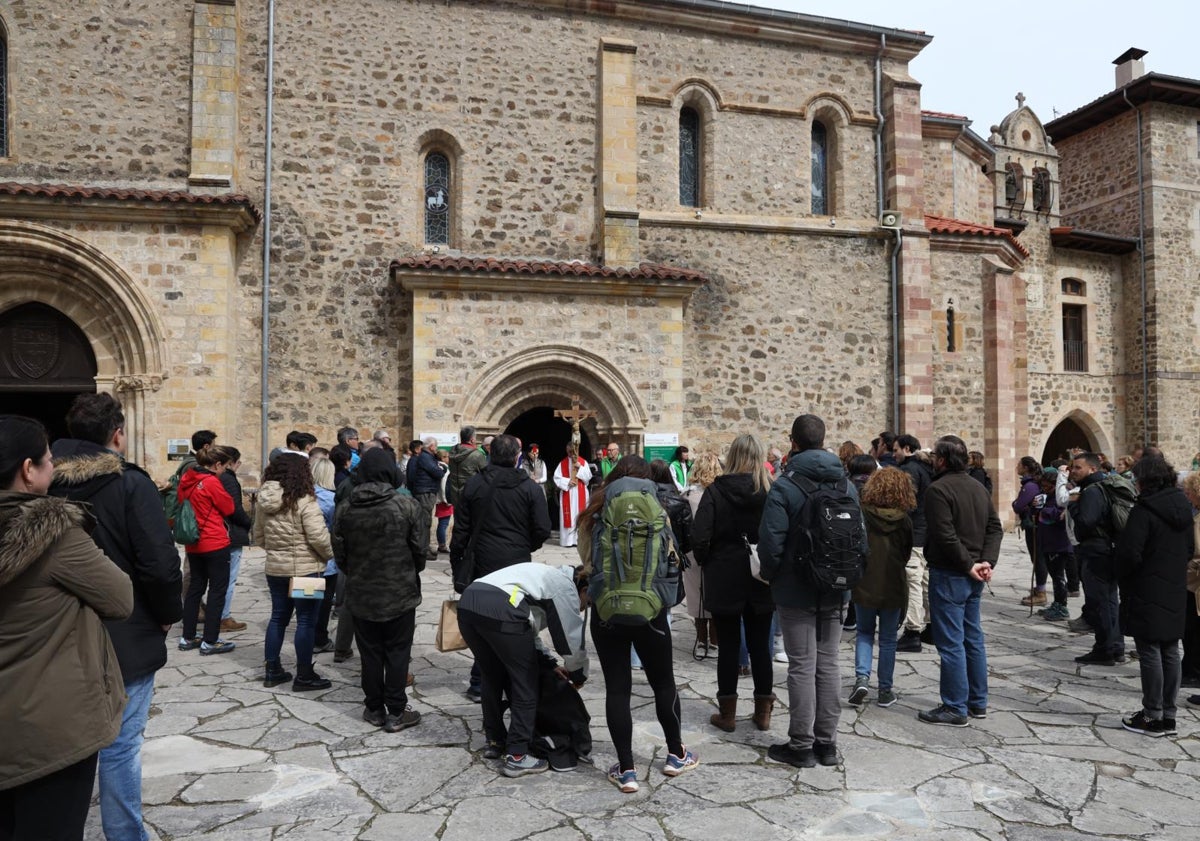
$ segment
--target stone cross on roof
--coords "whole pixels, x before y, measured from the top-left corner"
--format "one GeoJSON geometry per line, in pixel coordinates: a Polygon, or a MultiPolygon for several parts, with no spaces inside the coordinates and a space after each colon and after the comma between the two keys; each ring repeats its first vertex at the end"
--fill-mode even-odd
{"type": "Polygon", "coordinates": [[[1015,98],[1018,104],[1018,108],[1023,107],[1026,99],[1025,95],[1021,92],[1018,92],[1015,98]]]}

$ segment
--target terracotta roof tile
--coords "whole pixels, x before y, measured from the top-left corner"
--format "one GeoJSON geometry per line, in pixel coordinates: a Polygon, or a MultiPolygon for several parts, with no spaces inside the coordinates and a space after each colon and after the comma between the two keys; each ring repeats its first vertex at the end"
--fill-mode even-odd
{"type": "Polygon", "coordinates": [[[572,276],[635,280],[702,281],[706,279],[702,273],[692,270],[669,266],[644,263],[633,269],[617,268],[576,261],[523,260],[422,255],[393,260],[390,270],[424,270],[470,272],[488,272],[527,275],[572,276]]]}
{"type": "Polygon", "coordinates": [[[1029,257],[1030,253],[1013,235],[1008,229],[982,225],[970,222],[940,216],[926,215],[924,219],[926,228],[933,233],[950,234],[956,234],[985,237],[996,237],[1007,240],[1022,256],[1029,257]]]}
{"type": "Polygon", "coordinates": [[[180,191],[164,191],[106,187],[88,187],[77,185],[68,185],[4,182],[0,184],[0,194],[15,196],[30,196],[57,199],[104,199],[146,201],[168,203],[238,205],[246,207],[257,221],[261,221],[261,213],[248,196],[240,194],[203,195],[180,191]]]}

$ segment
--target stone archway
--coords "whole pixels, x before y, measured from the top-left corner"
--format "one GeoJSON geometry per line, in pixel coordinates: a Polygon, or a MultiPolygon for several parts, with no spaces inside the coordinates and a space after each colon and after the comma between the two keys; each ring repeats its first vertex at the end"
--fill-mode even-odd
{"type": "Polygon", "coordinates": [[[491,433],[500,432],[525,412],[543,406],[567,410],[578,396],[584,408],[596,412],[595,418],[583,426],[594,440],[611,437],[626,445],[638,440],[645,429],[646,413],[633,387],[616,367],[599,355],[567,345],[542,345],[513,355],[491,366],[478,377],[463,401],[462,417],[474,422],[479,430],[491,433]]]}
{"type": "Polygon", "coordinates": [[[0,313],[24,304],[37,303],[51,307],[80,328],[90,345],[95,363],[95,385],[98,390],[116,393],[124,404],[130,445],[129,458],[140,461],[146,451],[145,392],[159,390],[166,371],[164,329],[147,299],[131,278],[99,249],[54,228],[20,220],[0,219],[0,313]]]}
{"type": "Polygon", "coordinates": [[[1113,457],[1109,449],[1110,443],[1102,428],[1089,414],[1078,408],[1067,413],[1054,424],[1045,439],[1041,454],[1042,463],[1048,464],[1055,459],[1063,456],[1067,449],[1076,447],[1097,452],[1104,452],[1113,457]]]}

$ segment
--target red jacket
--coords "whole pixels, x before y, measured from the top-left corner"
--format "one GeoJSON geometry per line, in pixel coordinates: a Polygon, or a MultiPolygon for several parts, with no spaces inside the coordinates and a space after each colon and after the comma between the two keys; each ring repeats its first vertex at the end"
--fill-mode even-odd
{"type": "Polygon", "coordinates": [[[204,468],[192,467],[180,479],[178,490],[178,501],[190,500],[200,531],[200,538],[197,543],[184,547],[189,554],[209,553],[228,547],[231,543],[225,520],[234,510],[234,502],[216,474],[204,468]]]}

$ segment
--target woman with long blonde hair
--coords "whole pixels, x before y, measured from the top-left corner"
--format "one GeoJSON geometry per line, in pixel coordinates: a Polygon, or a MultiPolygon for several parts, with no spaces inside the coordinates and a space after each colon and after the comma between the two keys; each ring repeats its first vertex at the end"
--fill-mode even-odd
{"type": "Polygon", "coordinates": [[[712,614],[720,638],[728,643],[718,649],[718,711],[709,722],[728,733],[735,729],[739,653],[733,641],[739,638],[739,624],[744,626],[754,686],[754,724],[760,730],[768,730],[774,701],[771,646],[773,603],[769,586],[751,575],[750,556],[758,539],[760,521],[771,480],[765,465],[765,449],[754,435],[743,434],[734,439],[727,454],[724,475],[718,476],[704,493],[697,508],[693,529],[693,549],[702,571],[703,607],[712,614]]]}
{"type": "MultiPolygon", "coordinates": [[[[718,636],[715,624],[702,604],[701,589],[701,572],[693,550],[687,553],[688,566],[683,573],[686,607],[689,615],[695,622],[697,638],[693,648],[693,658],[704,659],[709,650],[717,650],[718,636]]],[[[689,478],[689,484],[682,495],[691,507],[693,522],[704,491],[723,473],[720,462],[715,453],[703,452],[696,456],[689,478]]]]}

